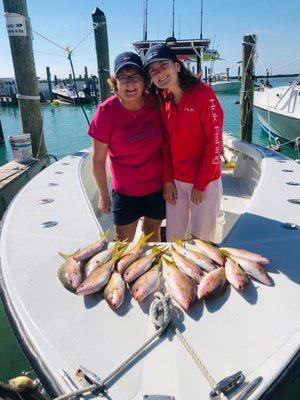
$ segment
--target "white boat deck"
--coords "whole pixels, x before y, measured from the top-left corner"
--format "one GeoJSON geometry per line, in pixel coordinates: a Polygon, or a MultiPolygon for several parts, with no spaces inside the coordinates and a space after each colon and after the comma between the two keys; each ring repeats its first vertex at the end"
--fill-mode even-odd
{"type": "MultiPolygon", "coordinates": [[[[111,224],[110,216],[102,217],[98,223],[93,207],[96,203],[96,192],[86,152],[80,152],[55,163],[34,178],[17,196],[7,212],[1,235],[1,279],[2,293],[13,324],[33,365],[38,370],[51,395],[70,391],[60,374],[60,370],[65,370],[73,379],[76,368],[81,364],[104,378],[144,342],[155,331],[148,314],[150,300],[140,305],[131,298],[128,291],[123,306],[114,313],[100,295],[81,297],[67,291],[57,277],[58,266],[63,262],[57,252],[71,253],[96,240],[100,229],[106,230],[111,224]],[[54,227],[42,229],[41,224],[47,221],[58,222],[54,227]],[[53,199],[50,204],[38,204],[40,199],[53,199]]],[[[236,161],[236,169],[224,172],[224,195],[222,203],[226,221],[223,231],[223,244],[246,248],[262,254],[272,260],[268,270],[274,282],[273,288],[254,281],[241,294],[229,287],[217,300],[195,303],[187,314],[175,307],[173,317],[177,326],[216,381],[240,370],[245,374],[247,383],[262,375],[263,382],[248,399],[258,399],[268,388],[299,351],[300,343],[300,322],[299,318],[300,296],[300,233],[299,229],[284,229],[284,224],[288,222],[300,226],[300,205],[288,200],[299,199],[299,186],[287,185],[288,181],[300,183],[300,166],[279,154],[225,137],[225,156],[236,161]]],[[[115,400],[143,399],[146,395],[174,396],[175,400],[207,399],[211,388],[186,351],[170,330],[108,387],[108,398],[115,400]]]]}

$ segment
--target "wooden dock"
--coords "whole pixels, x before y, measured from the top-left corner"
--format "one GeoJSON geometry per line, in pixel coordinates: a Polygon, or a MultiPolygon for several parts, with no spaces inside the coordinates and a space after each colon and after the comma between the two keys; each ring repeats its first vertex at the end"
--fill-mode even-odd
{"type": "Polygon", "coordinates": [[[2,218],[9,204],[14,197],[25,184],[42,170],[49,165],[49,159],[50,158],[46,157],[40,160],[34,158],[30,164],[24,164],[14,161],[12,161],[0,167],[0,219],[2,218]]]}

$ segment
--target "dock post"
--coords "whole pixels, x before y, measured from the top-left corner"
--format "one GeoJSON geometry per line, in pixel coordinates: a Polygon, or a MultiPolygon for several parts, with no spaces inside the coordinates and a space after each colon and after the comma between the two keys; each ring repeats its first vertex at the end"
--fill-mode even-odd
{"type": "Polygon", "coordinates": [[[85,65],[84,70],[84,77],[85,83],[88,89],[89,87],[90,89],[90,84],[89,80],[87,67],[85,65]]]}
{"type": "Polygon", "coordinates": [[[34,157],[45,155],[46,151],[43,132],[43,122],[40,103],[40,98],[36,73],[32,42],[32,35],[31,26],[27,10],[26,0],[3,0],[5,14],[6,16],[7,29],[9,38],[17,88],[17,94],[22,123],[23,133],[31,133],[32,143],[32,148],[34,157]],[[16,18],[15,14],[18,14],[16,18]]]}
{"type": "Polygon", "coordinates": [[[240,121],[240,138],[245,141],[252,142],[253,116],[254,83],[253,79],[254,75],[254,66],[253,57],[255,53],[256,35],[245,35],[242,40],[242,74],[241,83],[240,102],[241,106],[240,121]]]}
{"type": "Polygon", "coordinates": [[[56,75],[54,75],[54,85],[57,86],[58,84],[58,80],[56,75]]]}
{"type": "Polygon", "coordinates": [[[50,101],[51,103],[53,99],[52,88],[51,76],[50,67],[46,67],[47,80],[48,84],[49,94],[50,101]]]}
{"type": "Polygon", "coordinates": [[[208,70],[206,65],[205,67],[205,78],[204,79],[206,84],[208,81],[208,70]]]}
{"type": "Polygon", "coordinates": [[[2,127],[1,120],[0,121],[0,145],[5,144],[4,136],[2,127]]]}
{"type": "Polygon", "coordinates": [[[226,68],[226,76],[227,82],[228,82],[230,78],[229,77],[229,72],[230,68],[226,68]]]}
{"type": "Polygon", "coordinates": [[[197,54],[196,56],[197,72],[198,76],[201,72],[201,60],[199,56],[197,54]]]}
{"type": "Polygon", "coordinates": [[[98,99],[97,86],[96,81],[97,77],[95,75],[91,75],[92,90],[94,102],[96,106],[98,103],[98,99]]]}
{"type": "Polygon", "coordinates": [[[100,102],[102,102],[110,96],[110,89],[107,80],[110,74],[109,67],[109,54],[108,41],[106,19],[105,14],[97,6],[92,15],[93,23],[97,25],[94,31],[96,51],[98,70],[99,84],[100,94],[99,92],[100,102]]]}

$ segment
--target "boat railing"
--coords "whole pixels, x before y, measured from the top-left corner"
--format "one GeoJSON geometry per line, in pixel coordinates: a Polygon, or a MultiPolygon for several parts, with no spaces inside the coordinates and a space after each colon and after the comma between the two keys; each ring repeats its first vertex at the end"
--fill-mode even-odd
{"type": "Polygon", "coordinates": [[[278,109],[277,108],[281,102],[286,96],[290,91],[292,93],[294,89],[297,85],[299,81],[300,77],[300,74],[299,74],[294,81],[288,88],[284,93],[279,99],[274,108],[274,109],[278,109]]]}

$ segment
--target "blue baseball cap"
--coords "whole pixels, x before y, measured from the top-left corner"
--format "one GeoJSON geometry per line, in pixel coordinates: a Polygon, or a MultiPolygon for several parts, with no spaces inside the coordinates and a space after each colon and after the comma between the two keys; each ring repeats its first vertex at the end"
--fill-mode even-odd
{"type": "Polygon", "coordinates": [[[158,61],[171,60],[175,62],[178,61],[177,57],[175,53],[171,48],[164,44],[156,44],[158,45],[151,46],[146,53],[144,59],[144,67],[148,67],[151,63],[158,61]]]}
{"type": "Polygon", "coordinates": [[[114,72],[115,74],[122,68],[126,66],[133,66],[141,70],[143,69],[143,63],[141,59],[138,54],[131,52],[125,52],[120,54],[116,57],[116,58],[114,62],[114,72]]]}

